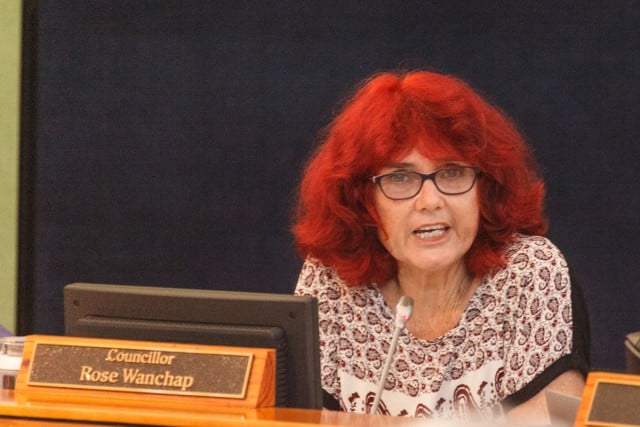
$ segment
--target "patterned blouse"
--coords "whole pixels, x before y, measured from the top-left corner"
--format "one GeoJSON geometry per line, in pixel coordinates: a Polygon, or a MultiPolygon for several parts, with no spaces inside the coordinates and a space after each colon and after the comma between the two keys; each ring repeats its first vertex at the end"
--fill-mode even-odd
{"type": "MultiPolygon", "coordinates": [[[[567,263],[558,249],[544,237],[519,235],[507,249],[507,267],[483,279],[456,326],[439,338],[431,340],[418,339],[406,330],[402,331],[380,402],[379,411],[389,415],[422,416],[474,421],[501,418],[506,407],[524,402],[541,390],[558,375],[573,368],[587,373],[589,343],[586,313],[579,289],[571,283],[567,263]]],[[[338,401],[342,410],[361,413],[368,413],[373,403],[394,331],[393,310],[385,302],[377,286],[349,287],[329,268],[310,258],[303,265],[295,293],[318,298],[319,316],[322,384],[324,389],[338,401]]]]}

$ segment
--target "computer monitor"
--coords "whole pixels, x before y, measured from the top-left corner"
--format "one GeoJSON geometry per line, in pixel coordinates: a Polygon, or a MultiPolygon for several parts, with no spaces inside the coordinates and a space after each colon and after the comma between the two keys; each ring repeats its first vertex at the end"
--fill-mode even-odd
{"type": "Polygon", "coordinates": [[[276,349],[276,406],[318,409],[322,406],[320,374],[317,302],[315,298],[292,295],[244,292],[83,283],[73,283],[64,287],[64,313],[65,335],[73,336],[231,346],[272,348],[276,349]]]}

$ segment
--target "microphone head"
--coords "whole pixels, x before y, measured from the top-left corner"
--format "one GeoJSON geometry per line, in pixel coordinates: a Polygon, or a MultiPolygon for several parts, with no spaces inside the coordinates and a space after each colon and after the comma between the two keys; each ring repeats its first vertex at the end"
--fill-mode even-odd
{"type": "Polygon", "coordinates": [[[405,295],[401,296],[396,306],[395,323],[396,327],[404,328],[407,322],[410,318],[412,314],[414,302],[410,296],[405,295]]]}

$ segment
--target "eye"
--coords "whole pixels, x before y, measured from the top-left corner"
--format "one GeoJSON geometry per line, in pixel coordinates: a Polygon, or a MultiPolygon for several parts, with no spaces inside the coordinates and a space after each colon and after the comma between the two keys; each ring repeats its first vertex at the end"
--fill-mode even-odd
{"type": "Polygon", "coordinates": [[[440,171],[439,174],[442,178],[449,179],[455,179],[460,178],[465,176],[467,168],[466,167],[458,166],[454,166],[452,167],[448,167],[440,171]]]}
{"type": "Polygon", "coordinates": [[[395,184],[402,184],[406,183],[411,180],[411,175],[405,172],[395,172],[387,175],[386,178],[390,183],[395,184]]]}

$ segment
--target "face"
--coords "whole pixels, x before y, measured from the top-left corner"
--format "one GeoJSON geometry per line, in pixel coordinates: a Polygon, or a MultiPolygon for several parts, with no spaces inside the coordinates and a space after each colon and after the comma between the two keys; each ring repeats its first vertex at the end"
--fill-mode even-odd
{"type": "MultiPolygon", "coordinates": [[[[439,192],[432,180],[426,180],[420,191],[415,197],[405,200],[392,200],[386,197],[379,188],[376,188],[374,202],[382,226],[379,232],[379,239],[391,255],[397,260],[399,270],[408,269],[430,274],[445,273],[451,269],[459,268],[464,261],[464,257],[471,246],[477,234],[479,222],[479,204],[476,184],[469,192],[456,195],[446,195],[439,192]]],[[[423,156],[414,150],[409,155],[397,162],[386,167],[379,171],[380,175],[398,171],[408,171],[426,174],[431,173],[449,164],[468,166],[465,162],[457,161],[433,161],[423,156]]]]}

